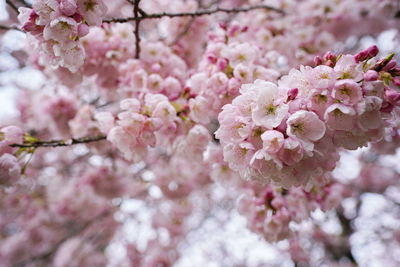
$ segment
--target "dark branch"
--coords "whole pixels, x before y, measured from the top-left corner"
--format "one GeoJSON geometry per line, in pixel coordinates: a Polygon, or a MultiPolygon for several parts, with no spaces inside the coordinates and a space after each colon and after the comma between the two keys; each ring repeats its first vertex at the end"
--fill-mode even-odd
{"type": "Polygon", "coordinates": [[[11,147],[26,148],[50,147],[61,147],[70,146],[78,144],[82,144],[100,141],[106,139],[106,136],[101,135],[99,136],[90,137],[76,138],[78,139],[73,138],[68,140],[61,140],[41,141],[37,141],[29,142],[22,144],[14,144],[10,145],[11,147]]]}
{"type": "Polygon", "coordinates": [[[141,16],[137,16],[124,18],[113,18],[102,21],[105,23],[113,23],[111,22],[119,23],[123,23],[131,21],[139,21],[147,19],[158,19],[164,17],[174,18],[175,17],[197,17],[206,15],[210,15],[221,12],[226,13],[233,13],[248,12],[254,10],[260,9],[264,9],[276,12],[282,15],[286,14],[283,10],[266,5],[257,5],[255,6],[246,7],[240,8],[234,8],[230,9],[224,8],[220,8],[218,7],[213,9],[207,10],[202,10],[194,12],[170,13],[165,12],[161,13],[151,14],[147,14],[140,11],[141,16]]]}
{"type": "Polygon", "coordinates": [[[14,30],[22,32],[25,32],[23,31],[17,27],[16,26],[12,26],[0,25],[0,30],[6,30],[4,31],[10,30],[14,30]]]}
{"type": "Polygon", "coordinates": [[[18,14],[19,14],[18,7],[10,0],[6,0],[6,3],[18,14]]]}
{"type": "MultiPolygon", "coordinates": [[[[140,34],[139,30],[140,28],[140,24],[141,20],[136,20],[135,23],[135,30],[134,30],[136,46],[135,57],[137,59],[139,59],[140,55],[140,49],[141,51],[140,44],[140,34]]],[[[134,16],[135,18],[139,18],[140,10],[139,6],[140,0],[134,0],[134,16]]],[[[142,17],[145,17],[143,16],[145,15],[141,14],[142,17]]]]}

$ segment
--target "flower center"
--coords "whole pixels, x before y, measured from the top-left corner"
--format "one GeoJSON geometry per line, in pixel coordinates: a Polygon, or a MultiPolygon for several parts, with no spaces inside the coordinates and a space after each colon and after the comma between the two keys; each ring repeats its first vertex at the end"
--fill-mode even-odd
{"type": "Polygon", "coordinates": [[[345,87],[344,87],[340,89],[340,93],[343,95],[345,95],[349,96],[350,95],[350,91],[349,88],[345,87]]]}
{"type": "Polygon", "coordinates": [[[85,10],[87,11],[91,11],[93,10],[95,5],[96,5],[95,2],[94,2],[91,0],[84,2],[85,10]]]}
{"type": "Polygon", "coordinates": [[[275,114],[276,108],[277,107],[272,104],[271,104],[267,106],[266,109],[266,114],[269,115],[275,114]]]}
{"type": "Polygon", "coordinates": [[[295,123],[291,125],[293,130],[293,132],[295,132],[302,133],[304,129],[303,128],[303,124],[301,123],[295,123]]]}

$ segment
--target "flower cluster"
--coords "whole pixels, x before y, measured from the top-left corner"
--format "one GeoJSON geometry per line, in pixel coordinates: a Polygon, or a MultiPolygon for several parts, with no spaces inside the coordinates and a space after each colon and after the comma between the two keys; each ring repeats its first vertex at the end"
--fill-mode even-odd
{"type": "MultiPolygon", "coordinates": [[[[374,36],[399,24],[397,2],[392,0],[279,0],[134,0],[43,0],[23,1],[9,0],[9,21],[1,21],[0,36],[13,23],[17,23],[16,7],[32,4],[32,8],[20,8],[20,26],[27,34],[28,50],[8,53],[7,35],[3,40],[6,52],[25,67],[22,57],[29,56],[30,62],[45,78],[37,91],[18,82],[14,85],[22,92],[17,101],[16,119],[0,119],[0,259],[2,266],[131,266],[211,265],[214,258],[218,261],[213,265],[275,265],[270,262],[255,262],[251,254],[231,256],[230,238],[224,238],[224,232],[240,225],[237,220],[247,219],[247,227],[270,243],[289,238],[289,251],[297,265],[315,266],[340,264],[353,261],[349,239],[360,231],[366,204],[372,198],[363,196],[377,194],[395,206],[399,175],[396,169],[396,151],[400,141],[400,69],[391,56],[377,60],[378,48],[373,46],[355,55],[338,55],[363,44],[363,35],[374,36]],[[343,149],[353,150],[369,145],[371,149],[359,158],[361,171],[345,175],[341,168],[330,174],[342,161],[338,162],[343,149]],[[338,231],[330,237],[317,231],[336,223],[338,231]],[[359,42],[349,48],[349,37],[359,42]],[[306,236],[314,226],[314,236],[306,236]],[[207,246],[202,246],[204,235],[207,246]],[[204,253],[198,254],[199,245],[204,253]]],[[[389,246],[396,243],[397,228],[388,236],[393,237],[389,246]]]]}
{"type": "Polygon", "coordinates": [[[241,95],[235,98],[232,103],[225,105],[218,117],[221,126],[215,134],[223,146],[225,159],[233,170],[241,172],[242,176],[261,180],[265,182],[272,181],[287,188],[293,185],[311,186],[313,178],[321,176],[335,168],[338,158],[337,149],[342,148],[353,150],[365,146],[370,142],[378,141],[384,137],[383,129],[397,127],[392,123],[398,106],[400,95],[396,88],[396,80],[400,70],[390,57],[376,62],[375,57],[378,52],[375,46],[354,56],[344,55],[338,57],[328,52],[323,59],[316,59],[318,65],[314,68],[302,66],[299,70],[294,69],[276,83],[258,80],[251,84],[243,85],[240,90],[241,95]]]}
{"type": "Polygon", "coordinates": [[[154,147],[157,142],[157,133],[162,135],[163,131],[172,135],[177,126],[174,121],[178,119],[175,108],[171,104],[166,96],[159,94],[146,94],[143,106],[138,99],[126,99],[121,102],[121,109],[126,110],[118,114],[118,119],[114,123],[114,118],[112,114],[106,112],[97,114],[96,116],[100,123],[103,132],[107,134],[107,139],[123,153],[125,158],[137,161],[146,153],[149,147],[154,147]]]}
{"type": "Polygon", "coordinates": [[[15,156],[17,149],[9,146],[9,145],[14,144],[20,144],[24,141],[24,136],[23,132],[19,127],[15,126],[9,126],[0,129],[0,186],[7,186],[11,185],[16,182],[20,176],[21,172],[21,168],[20,164],[15,156]]]}
{"type": "Polygon", "coordinates": [[[335,208],[339,205],[342,199],[351,195],[351,191],[342,184],[331,181],[316,188],[311,192],[307,192],[302,188],[293,188],[286,190],[269,186],[263,187],[255,186],[249,190],[245,191],[239,200],[238,205],[239,212],[247,218],[248,227],[253,231],[262,235],[267,241],[276,242],[291,236],[293,232],[289,224],[291,222],[299,223],[310,217],[310,213],[318,208],[325,211],[335,208]]]}
{"type": "Polygon", "coordinates": [[[89,26],[97,25],[101,25],[102,19],[108,10],[102,0],[34,0],[32,4],[32,9],[23,7],[20,8],[20,12],[19,19],[22,25],[22,29],[27,32],[32,34],[37,40],[37,45],[43,61],[50,62],[53,66],[66,68],[75,73],[83,64],[85,55],[83,47],[79,41],[79,38],[89,34],[89,26]]]}

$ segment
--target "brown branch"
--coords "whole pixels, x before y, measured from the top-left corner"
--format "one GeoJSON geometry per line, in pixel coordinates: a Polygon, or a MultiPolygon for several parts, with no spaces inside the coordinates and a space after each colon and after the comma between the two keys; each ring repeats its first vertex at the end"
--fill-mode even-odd
{"type": "Polygon", "coordinates": [[[139,21],[147,19],[159,19],[165,17],[173,18],[176,17],[197,17],[206,15],[210,15],[221,12],[226,13],[235,13],[248,12],[253,10],[262,9],[273,11],[282,15],[286,14],[283,10],[267,5],[256,5],[252,6],[240,8],[234,8],[230,9],[217,7],[213,9],[207,10],[203,10],[192,12],[170,13],[165,12],[152,14],[147,14],[143,12],[139,12],[141,16],[137,16],[124,18],[114,18],[103,20],[104,23],[123,23],[131,21],[139,21]]]}
{"type": "Polygon", "coordinates": [[[106,139],[106,136],[100,135],[98,136],[88,137],[78,138],[74,138],[66,140],[59,140],[43,141],[39,141],[27,142],[23,144],[14,144],[10,145],[11,147],[24,148],[28,148],[49,147],[63,147],[70,146],[78,144],[82,144],[100,141],[106,139]]]}
{"type": "MultiPolygon", "coordinates": [[[[136,20],[135,23],[135,28],[134,32],[135,38],[136,47],[135,56],[136,59],[139,59],[140,55],[140,49],[141,51],[140,44],[140,34],[139,30],[140,28],[140,24],[141,20],[136,20]]],[[[145,15],[140,13],[140,11],[139,6],[140,0],[134,0],[134,16],[135,18],[139,18],[140,17],[139,14],[141,14],[142,19],[145,15]]]]}
{"type": "Polygon", "coordinates": [[[6,0],[6,3],[18,14],[19,14],[18,7],[10,0],[6,0]]]}
{"type": "Polygon", "coordinates": [[[17,27],[16,26],[12,26],[0,25],[0,30],[6,30],[4,31],[10,30],[14,30],[22,32],[25,32],[23,31],[17,27]]]}

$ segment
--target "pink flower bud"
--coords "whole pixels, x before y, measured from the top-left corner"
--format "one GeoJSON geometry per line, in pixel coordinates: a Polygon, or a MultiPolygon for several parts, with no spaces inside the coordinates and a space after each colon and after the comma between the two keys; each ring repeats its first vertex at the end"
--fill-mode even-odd
{"type": "Polygon", "coordinates": [[[394,85],[399,86],[400,86],[400,77],[394,77],[392,80],[394,84],[394,85]]]}
{"type": "Polygon", "coordinates": [[[79,37],[83,37],[87,35],[89,32],[89,26],[87,24],[83,24],[83,23],[79,25],[78,28],[78,33],[79,37]]]}
{"type": "Polygon", "coordinates": [[[369,47],[366,51],[368,55],[369,58],[375,57],[379,52],[379,50],[377,46],[376,45],[372,45],[374,46],[369,47]]]}
{"type": "Polygon", "coordinates": [[[224,58],[222,59],[218,59],[217,64],[219,70],[221,71],[225,70],[228,64],[228,60],[224,58]]]}
{"type": "Polygon", "coordinates": [[[392,60],[382,69],[385,71],[389,71],[395,68],[396,66],[396,62],[393,60],[392,60]]]}
{"type": "Polygon", "coordinates": [[[328,53],[327,51],[323,57],[324,60],[327,61],[329,60],[334,61],[336,60],[336,55],[334,54],[330,51],[328,51],[328,53]]]}
{"type": "Polygon", "coordinates": [[[297,97],[299,90],[298,88],[292,88],[294,89],[290,89],[288,92],[288,96],[287,101],[289,101],[293,100],[297,97]]]}
{"type": "Polygon", "coordinates": [[[66,16],[71,16],[75,14],[77,9],[77,5],[75,1],[73,0],[61,0],[60,5],[60,9],[61,13],[62,13],[66,16]]]}
{"type": "Polygon", "coordinates": [[[318,66],[322,64],[322,59],[318,56],[317,56],[314,58],[314,62],[315,66],[318,66]]]}
{"type": "Polygon", "coordinates": [[[354,58],[355,59],[357,63],[361,61],[367,60],[376,56],[379,52],[378,46],[374,45],[362,51],[355,55],[354,58]]]}
{"type": "Polygon", "coordinates": [[[391,89],[389,89],[385,91],[385,95],[387,100],[390,104],[395,105],[400,101],[400,93],[398,91],[391,89]]]}
{"type": "Polygon", "coordinates": [[[373,70],[368,70],[364,75],[364,80],[367,81],[374,81],[378,80],[379,76],[378,72],[377,72],[373,70]]]}
{"type": "Polygon", "coordinates": [[[368,54],[367,51],[363,50],[365,51],[362,51],[355,55],[354,58],[357,63],[361,61],[363,61],[367,59],[368,58],[368,54]]]}

